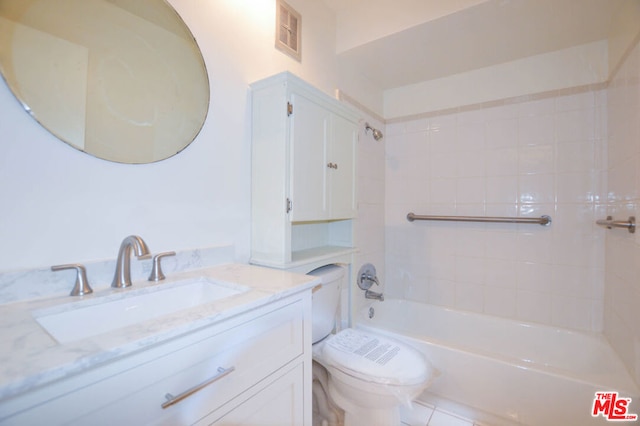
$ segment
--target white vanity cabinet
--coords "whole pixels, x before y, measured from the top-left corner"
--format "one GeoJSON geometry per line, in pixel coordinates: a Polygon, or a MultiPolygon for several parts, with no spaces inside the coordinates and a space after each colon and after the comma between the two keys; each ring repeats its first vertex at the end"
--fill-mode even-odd
{"type": "Polygon", "coordinates": [[[207,425],[211,424],[286,425],[295,426],[311,424],[310,291],[305,291],[184,336],[153,346],[138,353],[0,403],[0,422],[4,425],[66,424],[73,425],[207,425]],[[179,400],[172,405],[163,407],[170,399],[179,400]]]}
{"type": "Polygon", "coordinates": [[[352,222],[357,210],[356,185],[356,155],[359,118],[353,109],[313,87],[288,72],[252,84],[252,263],[273,267],[286,268],[307,258],[335,254],[353,246],[352,222]]]}

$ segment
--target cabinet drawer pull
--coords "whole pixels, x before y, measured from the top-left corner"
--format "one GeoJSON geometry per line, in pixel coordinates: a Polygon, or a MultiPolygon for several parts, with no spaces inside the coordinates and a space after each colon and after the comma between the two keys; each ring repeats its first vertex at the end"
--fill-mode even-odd
{"type": "Polygon", "coordinates": [[[164,397],[168,400],[161,404],[163,409],[175,404],[195,393],[207,386],[223,378],[231,373],[235,371],[235,367],[233,366],[226,369],[221,367],[218,368],[218,374],[203,382],[183,392],[177,396],[174,396],[168,392],[164,397]]]}
{"type": "Polygon", "coordinates": [[[330,162],[330,163],[327,164],[327,167],[338,170],[338,165],[335,163],[330,162]]]}

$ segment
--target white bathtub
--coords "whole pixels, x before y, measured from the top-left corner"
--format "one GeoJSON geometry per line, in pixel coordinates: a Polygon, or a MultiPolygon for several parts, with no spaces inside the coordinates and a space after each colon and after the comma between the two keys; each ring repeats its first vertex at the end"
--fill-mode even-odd
{"type": "Polygon", "coordinates": [[[621,396],[633,398],[629,413],[640,414],[640,393],[612,348],[602,336],[442,308],[431,305],[401,300],[391,299],[370,304],[357,317],[355,326],[393,336],[410,344],[423,352],[440,374],[420,400],[447,405],[453,403],[469,409],[468,414],[491,425],[523,424],[539,426],[601,425],[609,423],[601,416],[590,416],[596,391],[618,391],[621,396]],[[369,307],[374,309],[373,317],[369,318],[369,307]]]}

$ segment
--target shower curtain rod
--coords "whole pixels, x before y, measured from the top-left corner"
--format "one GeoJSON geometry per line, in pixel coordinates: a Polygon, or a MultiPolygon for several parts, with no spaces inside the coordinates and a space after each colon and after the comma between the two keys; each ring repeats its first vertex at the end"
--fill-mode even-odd
{"type": "Polygon", "coordinates": [[[539,224],[545,226],[549,226],[552,220],[550,216],[544,215],[538,218],[522,217],[496,217],[474,216],[448,216],[426,215],[416,215],[411,212],[407,214],[407,220],[411,222],[415,220],[442,221],[467,222],[479,222],[502,223],[539,224]]]}

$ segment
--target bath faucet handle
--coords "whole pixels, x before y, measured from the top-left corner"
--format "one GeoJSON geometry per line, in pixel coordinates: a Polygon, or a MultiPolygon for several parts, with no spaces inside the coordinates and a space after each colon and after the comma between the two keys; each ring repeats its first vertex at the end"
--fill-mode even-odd
{"type": "Polygon", "coordinates": [[[357,285],[363,290],[369,290],[373,284],[380,285],[377,276],[375,266],[369,263],[362,265],[358,273],[357,285]]]}
{"type": "Polygon", "coordinates": [[[376,284],[377,285],[379,285],[379,280],[378,282],[377,276],[373,275],[373,276],[368,274],[364,274],[361,276],[361,280],[364,280],[372,282],[376,284]]]}
{"type": "Polygon", "coordinates": [[[76,278],[75,284],[70,294],[72,296],[80,296],[92,293],[93,291],[89,284],[86,274],[86,270],[84,266],[80,264],[65,264],[61,265],[56,265],[51,267],[51,270],[56,271],[70,269],[75,269],[77,273],[76,278]]]}
{"type": "Polygon", "coordinates": [[[165,276],[162,271],[161,266],[161,258],[169,256],[173,256],[176,254],[174,250],[169,252],[165,252],[156,254],[153,258],[153,263],[152,270],[148,279],[150,281],[159,281],[165,279],[165,276]]]}

